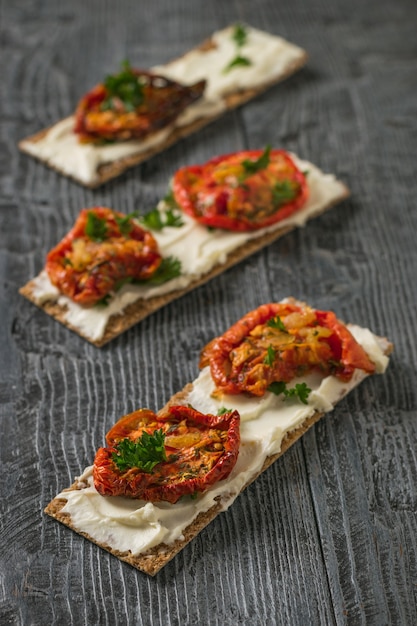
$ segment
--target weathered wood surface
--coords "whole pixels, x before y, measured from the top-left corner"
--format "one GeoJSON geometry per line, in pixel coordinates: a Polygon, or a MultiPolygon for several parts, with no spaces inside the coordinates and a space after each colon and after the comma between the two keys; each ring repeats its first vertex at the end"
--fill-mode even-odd
{"type": "Polygon", "coordinates": [[[221,2],[167,0],[153,3],[134,0],[92,2],[52,0],[0,2],[1,89],[0,116],[0,294],[0,381],[1,456],[0,623],[5,624],[138,624],[143,625],[228,624],[417,624],[417,439],[416,412],[417,214],[416,210],[417,6],[414,0],[279,2],[272,0],[221,2]],[[396,347],[387,375],[368,380],[261,477],[154,579],[149,579],[42,514],[44,506],[90,462],[108,427],[121,415],[141,405],[156,409],[196,375],[199,347],[250,308],[291,294],[390,336],[396,347]],[[99,351],[63,328],[18,295],[18,288],[41,269],[45,253],[70,226],[81,207],[102,203],[127,212],[139,207],[150,208],[165,191],[168,178],[178,166],[242,147],[262,147],[267,143],[291,149],[337,175],[350,186],[353,195],[347,202],[162,310],[99,351]],[[85,190],[17,151],[17,141],[69,114],[79,96],[125,57],[145,67],[176,57],[215,30],[239,19],[283,36],[309,50],[310,62],[298,75],[96,192],[85,190]]]}

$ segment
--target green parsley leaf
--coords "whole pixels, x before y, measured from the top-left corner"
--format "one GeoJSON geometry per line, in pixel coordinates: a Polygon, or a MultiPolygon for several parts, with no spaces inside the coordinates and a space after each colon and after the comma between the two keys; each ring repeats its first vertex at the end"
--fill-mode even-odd
{"type": "Polygon", "coordinates": [[[304,383],[298,383],[292,388],[284,390],[284,395],[288,398],[294,397],[298,397],[302,403],[307,404],[309,394],[311,393],[311,389],[304,383]]]}
{"type": "Polygon", "coordinates": [[[130,276],[128,276],[118,279],[114,286],[114,291],[116,292],[120,290],[124,285],[134,283],[134,278],[130,276]]]}
{"type": "Polygon", "coordinates": [[[270,366],[272,366],[275,360],[276,356],[276,352],[273,347],[272,345],[268,345],[267,353],[264,359],[264,363],[270,366]]]}
{"type": "Polygon", "coordinates": [[[279,316],[278,315],[273,318],[272,318],[265,324],[269,327],[277,329],[283,332],[288,332],[283,322],[279,316]]]}
{"type": "Polygon", "coordinates": [[[311,390],[306,383],[297,383],[293,388],[287,389],[286,383],[281,381],[277,381],[269,384],[268,390],[276,395],[283,393],[286,399],[296,397],[304,404],[308,404],[308,397],[311,392],[311,390]]]}
{"type": "Polygon", "coordinates": [[[237,67],[244,67],[251,66],[252,62],[249,58],[244,56],[240,54],[240,49],[247,43],[248,35],[247,29],[243,25],[238,23],[235,26],[232,33],[232,40],[234,41],[236,48],[236,56],[227,64],[223,70],[223,73],[226,73],[233,69],[237,67]]]}
{"type": "Polygon", "coordinates": [[[163,258],[161,263],[158,268],[152,276],[144,282],[146,282],[146,284],[159,285],[169,281],[170,280],[181,275],[181,261],[175,257],[171,256],[169,257],[163,258]]]}
{"type": "Polygon", "coordinates": [[[162,219],[161,214],[156,207],[144,215],[139,217],[140,221],[148,228],[152,230],[156,230],[158,231],[163,229],[163,223],[162,219]]]}
{"type": "Polygon", "coordinates": [[[268,386],[268,390],[276,395],[280,395],[280,394],[284,393],[287,384],[281,381],[274,381],[268,386]]]}
{"type": "Polygon", "coordinates": [[[166,454],[164,445],[165,435],[161,428],[150,434],[144,431],[142,436],[135,441],[128,438],[123,439],[114,446],[116,450],[112,455],[112,459],[119,470],[123,472],[130,468],[138,468],[147,473],[152,473],[154,467],[159,463],[166,460],[166,454]]]}
{"type": "Polygon", "coordinates": [[[70,266],[68,267],[72,267],[72,263],[70,259],[67,257],[63,257],[62,262],[63,266],[65,267],[70,266]]]}
{"type": "Polygon", "coordinates": [[[96,302],[95,306],[100,307],[104,307],[108,306],[111,300],[111,296],[110,294],[106,294],[103,298],[96,302]]]}
{"type": "Polygon", "coordinates": [[[119,228],[121,234],[125,236],[129,235],[133,227],[132,219],[138,217],[138,212],[133,212],[123,217],[115,216],[115,220],[119,228]]]}
{"type": "Polygon", "coordinates": [[[293,183],[289,180],[284,180],[276,183],[272,189],[272,197],[274,205],[281,205],[294,199],[297,194],[297,190],[293,183]]]}
{"type": "Polygon", "coordinates": [[[181,227],[184,223],[181,214],[180,214],[176,212],[171,208],[166,211],[165,218],[166,216],[166,221],[165,226],[175,227],[176,228],[181,227]]]}
{"type": "Polygon", "coordinates": [[[234,41],[237,47],[239,48],[246,44],[248,38],[248,34],[247,30],[245,26],[239,23],[237,23],[234,27],[233,33],[232,34],[232,38],[234,41]]]}
{"type": "Polygon", "coordinates": [[[97,216],[92,210],[87,213],[87,220],[85,228],[85,234],[91,239],[95,241],[101,242],[106,238],[107,230],[107,225],[106,220],[97,216]]]}
{"type": "Polygon", "coordinates": [[[180,210],[180,209],[175,199],[174,193],[171,189],[165,196],[163,199],[164,202],[169,208],[174,209],[180,210]]]}
{"type": "Polygon", "coordinates": [[[232,409],[229,409],[225,407],[220,407],[217,412],[217,415],[220,416],[221,416],[232,411],[232,409]]]}
{"type": "Polygon", "coordinates": [[[150,230],[161,231],[163,228],[168,226],[177,228],[182,226],[184,222],[181,215],[175,208],[171,207],[162,212],[156,207],[139,218],[142,223],[150,230]]]}
{"type": "Polygon", "coordinates": [[[241,55],[237,55],[223,70],[223,73],[227,73],[231,70],[237,67],[247,67],[252,65],[252,63],[250,59],[241,55]]]}
{"type": "Polygon", "coordinates": [[[126,111],[130,112],[135,110],[144,101],[144,93],[143,86],[138,75],[133,71],[128,61],[122,62],[122,69],[118,74],[107,76],[104,81],[104,85],[107,91],[107,95],[101,106],[101,110],[110,110],[115,108],[116,101],[123,104],[126,111]]]}
{"type": "Polygon", "coordinates": [[[249,176],[261,170],[266,169],[270,162],[270,156],[271,146],[267,145],[264,151],[258,159],[254,161],[247,159],[243,160],[242,163],[246,175],[249,176]]]}

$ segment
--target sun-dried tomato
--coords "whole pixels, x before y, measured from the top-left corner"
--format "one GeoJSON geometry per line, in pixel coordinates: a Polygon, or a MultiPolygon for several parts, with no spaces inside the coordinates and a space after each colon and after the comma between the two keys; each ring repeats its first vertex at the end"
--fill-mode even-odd
{"type": "Polygon", "coordinates": [[[204,225],[234,231],[249,231],[259,229],[283,220],[297,211],[305,204],[309,193],[305,175],[298,168],[291,157],[284,150],[270,150],[268,147],[265,151],[257,150],[239,152],[213,158],[203,165],[195,165],[181,168],[174,174],[172,186],[176,202],[185,212],[204,225]]]}
{"type": "Polygon", "coordinates": [[[124,282],[149,279],[160,265],[162,258],[158,250],[157,242],[151,234],[139,226],[134,220],[123,214],[104,207],[96,207],[82,210],[73,227],[57,246],[48,253],[45,268],[52,283],[63,293],[79,304],[86,306],[92,306],[121,286],[124,282]]]}
{"type": "Polygon", "coordinates": [[[106,436],[107,447],[98,449],[95,459],[93,474],[95,487],[100,494],[106,496],[122,496],[155,502],[160,501],[177,502],[182,495],[191,495],[206,491],[211,485],[227,477],[235,465],[239,451],[240,435],[240,418],[237,411],[231,411],[218,416],[203,414],[187,406],[178,405],[170,407],[164,415],[158,415],[147,409],[142,409],[125,416],[114,425],[106,436]],[[158,462],[147,472],[138,461],[129,467],[122,466],[120,444],[128,440],[133,443],[141,441],[144,433],[151,436],[163,432],[165,460],[158,462]]]}
{"type": "Polygon", "coordinates": [[[201,352],[200,367],[210,366],[212,377],[219,391],[230,394],[236,394],[244,392],[257,396],[263,396],[272,382],[288,382],[315,369],[326,375],[333,375],[344,381],[350,380],[355,369],[359,368],[369,373],[375,372],[375,367],[364,350],[357,342],[346,326],[336,318],[334,313],[327,311],[318,311],[308,307],[288,302],[265,304],[247,314],[224,333],[210,342],[201,352]]]}
{"type": "Polygon", "coordinates": [[[204,91],[206,81],[201,81],[189,86],[180,84],[165,77],[146,71],[134,69],[127,65],[118,75],[110,76],[91,90],[80,100],[75,113],[75,124],[74,131],[82,142],[123,141],[134,139],[144,139],[148,136],[172,123],[184,109],[201,97],[204,91]]]}

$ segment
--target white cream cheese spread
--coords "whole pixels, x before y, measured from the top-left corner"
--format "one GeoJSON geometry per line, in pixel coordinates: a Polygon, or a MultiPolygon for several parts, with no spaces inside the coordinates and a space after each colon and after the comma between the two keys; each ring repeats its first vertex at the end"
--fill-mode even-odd
{"type": "MultiPolygon", "coordinates": [[[[165,503],[153,503],[119,497],[103,497],[95,490],[92,479],[92,467],[88,467],[78,479],[81,489],[61,492],[57,497],[67,500],[62,512],[70,514],[72,524],[77,531],[87,533],[91,538],[116,550],[129,551],[134,555],[142,554],[152,547],[162,543],[169,544],[183,537],[184,529],[192,523],[199,513],[207,511],[219,501],[221,510],[227,510],[240,492],[261,470],[266,458],[280,452],[284,436],[297,428],[317,411],[322,412],[331,410],[337,402],[357,385],[368,375],[357,369],[349,382],[342,382],[331,376],[324,378],[316,373],[292,382],[306,382],[312,390],[306,406],[297,400],[285,400],[268,392],[262,399],[251,399],[247,397],[225,396],[219,401],[210,397],[214,385],[207,367],[194,382],[192,390],[184,400],[184,404],[191,404],[200,411],[216,413],[220,406],[239,410],[241,417],[241,444],[237,462],[229,477],[215,484],[206,492],[195,499],[184,497],[175,504],[165,503]]],[[[385,339],[377,338],[369,330],[354,326],[349,326],[354,337],[364,348],[375,365],[378,373],[384,372],[389,360],[384,354],[388,345],[385,339]]]]}
{"type": "Polygon", "coordinates": [[[179,127],[183,127],[201,118],[211,118],[221,114],[226,108],[224,97],[231,93],[244,89],[256,88],[286,75],[287,70],[306,56],[303,50],[279,37],[248,27],[247,42],[243,49],[245,56],[250,59],[251,65],[243,68],[237,67],[228,72],[224,72],[225,66],[236,54],[232,36],[233,26],[213,34],[213,40],[216,47],[206,51],[193,50],[174,62],[152,68],[152,70],[184,84],[191,84],[202,79],[207,79],[207,85],[204,95],[201,99],[187,108],[173,123],[144,140],[135,140],[99,146],[80,143],[74,132],[74,117],[70,116],[55,125],[37,141],[23,141],[24,150],[65,174],[71,176],[85,184],[94,184],[99,181],[98,170],[100,166],[129,156],[143,153],[161,144],[179,127]]]}
{"type": "MultiPolygon", "coordinates": [[[[159,286],[145,285],[124,285],[112,298],[107,306],[88,308],[82,307],[60,293],[51,283],[45,271],[41,272],[33,281],[33,298],[39,304],[49,301],[55,301],[66,308],[65,318],[67,322],[77,329],[85,336],[94,341],[101,339],[111,316],[119,314],[130,304],[141,299],[147,299],[187,287],[190,283],[204,275],[217,265],[225,262],[227,255],[250,240],[281,228],[303,226],[311,218],[325,208],[343,198],[346,192],[345,186],[332,175],[324,173],[312,164],[293,156],[298,168],[308,172],[307,178],[310,195],[302,209],[286,219],[267,228],[252,232],[240,233],[209,229],[199,224],[189,216],[183,215],[184,225],[178,228],[166,227],[161,231],[153,233],[163,257],[173,256],[181,260],[181,275],[159,286]]],[[[160,205],[160,211],[164,206],[163,201],[160,205]]]]}

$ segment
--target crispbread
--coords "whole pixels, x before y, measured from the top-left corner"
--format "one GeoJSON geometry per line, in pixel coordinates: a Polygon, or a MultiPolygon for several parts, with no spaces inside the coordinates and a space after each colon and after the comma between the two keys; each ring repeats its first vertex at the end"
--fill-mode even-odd
{"type": "MultiPolygon", "coordinates": [[[[154,576],[213,520],[226,507],[218,502],[207,511],[199,514],[197,518],[188,526],[184,530],[182,534],[183,538],[177,540],[171,545],[161,544],[150,549],[144,554],[134,555],[129,552],[121,552],[108,545],[98,542],[88,534],[80,530],[73,524],[70,514],[61,511],[67,502],[61,498],[54,498],[45,509],[45,513],[62,523],[123,561],[128,563],[137,569],[149,575],[154,576]]],[[[266,458],[261,470],[248,481],[241,490],[240,494],[262,473],[266,470],[295,443],[318,421],[326,414],[317,410],[298,427],[288,432],[282,440],[280,452],[266,458]]],[[[174,395],[159,413],[163,413],[168,406],[183,403],[192,389],[193,384],[189,383],[182,391],[174,395]]],[[[392,352],[393,346],[386,338],[379,338],[384,345],[384,352],[387,356],[392,352]]],[[[69,491],[83,488],[83,484],[77,481],[69,489],[63,491],[69,491]]],[[[230,502],[234,500],[236,496],[230,496],[230,502]]]]}
{"type": "MultiPolygon", "coordinates": [[[[169,293],[147,299],[141,299],[129,305],[121,314],[112,316],[108,323],[103,337],[98,340],[93,340],[77,328],[71,325],[66,319],[66,307],[60,305],[54,301],[38,302],[34,296],[34,284],[31,280],[19,290],[20,294],[42,309],[49,315],[97,347],[101,347],[160,308],[200,286],[244,259],[265,247],[295,228],[295,224],[290,226],[282,227],[251,240],[229,253],[225,262],[215,266],[208,272],[190,283],[187,287],[173,291],[169,293]]],[[[309,219],[319,215],[349,196],[350,192],[347,187],[341,185],[341,191],[339,196],[326,204],[319,207],[315,213],[310,215],[309,219]]]]}
{"type": "MultiPolygon", "coordinates": [[[[178,540],[171,545],[162,544],[150,549],[146,555],[134,555],[116,550],[107,545],[101,544],[86,533],[80,531],[73,525],[69,514],[61,511],[67,501],[55,497],[45,508],[44,512],[115,556],[147,574],[153,576],[173,558],[213,520],[221,511],[221,505],[217,504],[207,511],[200,514],[183,532],[184,539],[178,540]]],[[[301,427],[287,434],[283,441],[280,453],[267,458],[259,474],[253,477],[244,487],[242,491],[267,469],[292,445],[324,415],[323,413],[316,413],[304,422],[301,427]]],[[[174,396],[168,404],[180,403],[191,388],[191,384],[174,396]]],[[[81,484],[75,482],[68,490],[79,489],[81,484]]]]}
{"type": "MultiPolygon", "coordinates": [[[[223,102],[225,107],[222,111],[215,114],[208,114],[180,127],[173,127],[169,135],[155,145],[144,151],[121,157],[99,165],[96,172],[97,176],[94,181],[88,182],[74,174],[66,172],[55,164],[53,160],[34,153],[32,147],[47,135],[52,130],[58,125],[56,124],[21,140],[18,145],[21,151],[39,160],[61,174],[67,176],[83,186],[93,189],[120,175],[128,169],[145,161],[171,146],[179,140],[199,130],[220,117],[226,113],[244,104],[262,93],[274,85],[282,81],[303,67],[307,61],[307,53],[299,48],[300,52],[297,59],[288,60],[286,65],[272,80],[268,80],[254,88],[243,89],[224,95],[223,102]]],[[[209,38],[199,46],[195,50],[207,51],[215,47],[213,40],[209,38]]]]}

